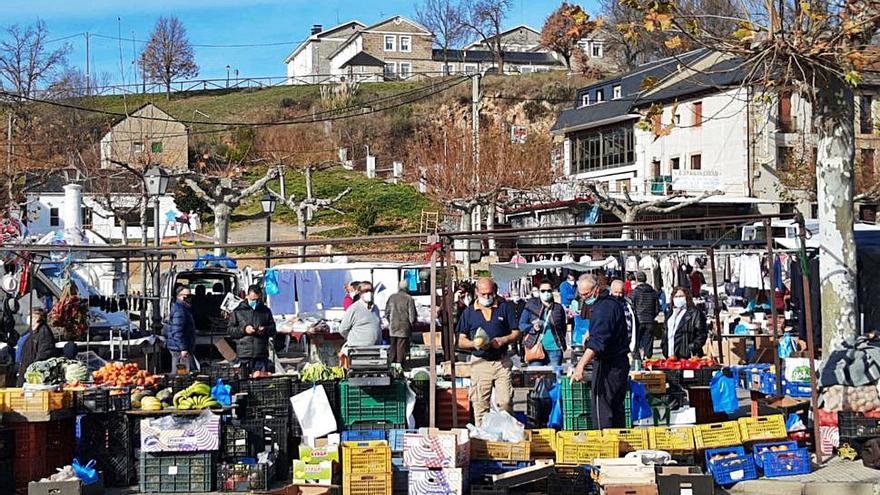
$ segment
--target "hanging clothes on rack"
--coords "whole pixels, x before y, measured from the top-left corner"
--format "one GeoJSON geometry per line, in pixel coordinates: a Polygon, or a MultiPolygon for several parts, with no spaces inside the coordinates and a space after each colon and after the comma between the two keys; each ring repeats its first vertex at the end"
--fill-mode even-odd
{"type": "Polygon", "coordinates": [[[661,286],[659,279],[659,263],[652,255],[644,255],[639,261],[638,266],[640,270],[645,273],[647,279],[647,283],[656,290],[660,290],[661,286]]]}
{"type": "Polygon", "coordinates": [[[738,260],[739,268],[738,273],[739,287],[748,288],[760,289],[764,287],[764,283],[762,271],[762,261],[760,256],[753,254],[742,254],[738,260]]]}

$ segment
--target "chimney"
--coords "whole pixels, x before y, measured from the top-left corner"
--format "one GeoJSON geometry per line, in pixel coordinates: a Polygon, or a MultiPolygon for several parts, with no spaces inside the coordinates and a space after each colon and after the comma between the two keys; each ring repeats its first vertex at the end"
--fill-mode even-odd
{"type": "Polygon", "coordinates": [[[319,33],[323,30],[322,25],[318,24],[314,24],[311,29],[311,35],[315,35],[319,33]]]}
{"type": "Polygon", "coordinates": [[[82,186],[77,184],[68,184],[63,186],[64,192],[64,207],[62,211],[62,225],[64,230],[70,230],[77,231],[82,230],[82,220],[81,216],[82,204],[82,186]]]}

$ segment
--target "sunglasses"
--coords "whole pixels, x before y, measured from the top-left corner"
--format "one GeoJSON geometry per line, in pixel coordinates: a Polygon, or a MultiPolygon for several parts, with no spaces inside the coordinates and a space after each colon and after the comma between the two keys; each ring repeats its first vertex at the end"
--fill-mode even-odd
{"type": "Polygon", "coordinates": [[[540,293],[551,293],[554,291],[550,290],[540,290],[540,293]]]}

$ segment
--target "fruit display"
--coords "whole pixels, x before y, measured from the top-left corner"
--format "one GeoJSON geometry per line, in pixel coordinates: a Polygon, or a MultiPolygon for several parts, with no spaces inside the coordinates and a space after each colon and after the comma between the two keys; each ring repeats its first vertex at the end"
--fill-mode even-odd
{"type": "Polygon", "coordinates": [[[56,385],[75,384],[88,382],[90,377],[88,370],[83,364],[78,361],[61,358],[52,358],[35,362],[28,366],[25,372],[25,376],[26,382],[30,384],[47,385],[56,385]]]}
{"type": "Polygon", "coordinates": [[[307,382],[333,381],[344,379],[344,370],[340,367],[329,367],[321,363],[310,363],[305,365],[300,374],[302,381],[307,382]]]}
{"type": "Polygon", "coordinates": [[[271,372],[259,370],[256,370],[249,375],[250,378],[264,378],[274,376],[271,372]]]}
{"type": "Polygon", "coordinates": [[[666,369],[673,370],[694,370],[706,367],[718,366],[718,362],[713,358],[705,358],[693,357],[689,359],[678,359],[674,356],[667,359],[648,359],[643,362],[644,369],[655,369],[662,370],[666,369]]]}
{"type": "Polygon", "coordinates": [[[211,396],[211,390],[209,385],[201,382],[196,382],[187,388],[173,395],[173,404],[176,409],[183,410],[196,410],[214,408],[218,408],[222,405],[211,396]]]}
{"type": "Polygon", "coordinates": [[[159,375],[154,375],[144,370],[140,370],[137,364],[129,363],[112,362],[105,365],[93,373],[94,383],[98,385],[105,384],[119,386],[155,386],[161,378],[159,375]]]}
{"type": "Polygon", "coordinates": [[[171,408],[172,392],[171,388],[166,388],[154,393],[152,390],[138,389],[134,390],[131,395],[131,404],[133,408],[147,410],[159,410],[171,408]]]}

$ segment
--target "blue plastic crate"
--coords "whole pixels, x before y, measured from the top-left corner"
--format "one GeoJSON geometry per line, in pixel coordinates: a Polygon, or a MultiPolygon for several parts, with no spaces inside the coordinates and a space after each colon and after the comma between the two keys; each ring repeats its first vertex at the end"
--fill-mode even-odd
{"type": "Polygon", "coordinates": [[[811,464],[809,451],[805,448],[799,448],[792,451],[778,452],[767,452],[762,455],[763,461],[763,472],[764,476],[769,478],[808,474],[810,474],[811,464]]]}
{"type": "Polygon", "coordinates": [[[786,446],[788,451],[792,451],[798,448],[797,442],[793,441],[781,441],[779,442],[769,442],[756,444],[752,447],[753,455],[755,459],[756,466],[759,468],[763,468],[763,454],[770,452],[771,447],[775,447],[786,446]]]}
{"type": "Polygon", "coordinates": [[[519,469],[525,468],[533,465],[533,461],[501,461],[475,460],[470,462],[469,469],[469,475],[472,482],[480,482],[485,481],[485,478],[492,475],[502,474],[519,469]]]}
{"type": "Polygon", "coordinates": [[[389,444],[393,453],[401,453],[403,450],[404,441],[404,437],[406,433],[418,433],[418,429],[392,429],[387,432],[389,444]]]}
{"type": "Polygon", "coordinates": [[[403,463],[403,458],[392,458],[392,495],[408,495],[409,485],[409,470],[403,463]]]}
{"type": "Polygon", "coordinates": [[[757,471],[753,457],[745,454],[745,449],[741,446],[710,449],[705,452],[706,462],[707,469],[719,486],[728,486],[743,481],[757,479],[757,471]],[[717,455],[728,455],[732,453],[737,457],[714,461],[710,460],[717,455]]]}
{"type": "Polygon", "coordinates": [[[783,385],[784,393],[785,396],[796,398],[806,398],[811,397],[812,391],[812,387],[810,382],[790,382],[786,381],[783,385]]]}
{"type": "Polygon", "coordinates": [[[775,374],[767,372],[761,372],[761,383],[760,392],[767,395],[777,395],[776,382],[776,378],[775,374]]]}
{"type": "Polygon", "coordinates": [[[384,430],[350,430],[341,432],[341,442],[361,442],[379,440],[387,440],[386,431],[384,430]]]}

